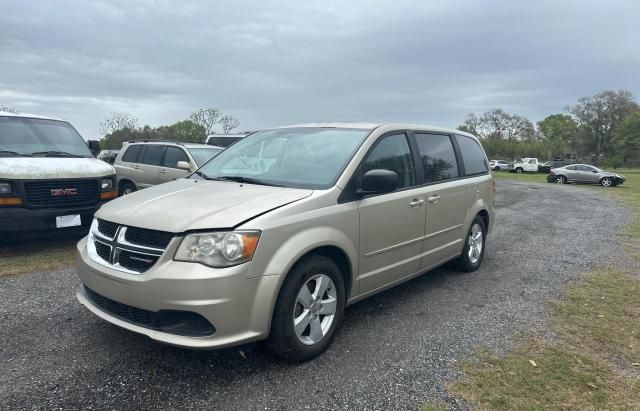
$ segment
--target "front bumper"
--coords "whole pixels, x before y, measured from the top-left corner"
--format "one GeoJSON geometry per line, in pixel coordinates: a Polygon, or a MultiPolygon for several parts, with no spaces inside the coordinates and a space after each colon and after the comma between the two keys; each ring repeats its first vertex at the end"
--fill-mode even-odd
{"type": "Polygon", "coordinates": [[[77,299],[96,315],[118,326],[147,336],[154,340],[171,345],[202,349],[221,348],[263,339],[268,336],[273,308],[279,285],[280,275],[246,278],[250,262],[233,267],[217,269],[194,263],[172,261],[172,257],[180,239],[174,239],[158,262],[149,270],[141,274],[132,274],[121,272],[94,262],[86,253],[86,238],[78,242],[78,274],[83,285],[77,293],[77,299]],[[148,327],[125,319],[104,309],[94,301],[84,287],[115,302],[149,312],[175,311],[195,313],[203,317],[215,328],[215,334],[204,336],[180,335],[148,327]]]}
{"type": "Polygon", "coordinates": [[[0,208],[0,233],[6,234],[13,233],[56,231],[82,230],[86,232],[89,228],[94,214],[104,202],[101,202],[94,205],[81,207],[65,208],[54,208],[32,209],[21,207],[4,207],[0,208]],[[81,221],[81,226],[57,229],[56,226],[56,217],[76,214],[80,215],[81,221]]]}

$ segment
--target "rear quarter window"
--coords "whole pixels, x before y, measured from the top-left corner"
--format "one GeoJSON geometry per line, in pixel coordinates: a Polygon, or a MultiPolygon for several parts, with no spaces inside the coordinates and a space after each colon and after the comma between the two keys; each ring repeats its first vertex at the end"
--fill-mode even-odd
{"type": "Polygon", "coordinates": [[[143,146],[139,145],[134,145],[127,148],[127,149],[122,158],[123,163],[124,162],[130,162],[134,163],[137,162],[138,156],[143,146]]]}
{"type": "Polygon", "coordinates": [[[476,140],[466,136],[456,135],[455,137],[462,156],[464,166],[466,175],[475,175],[487,173],[489,169],[485,155],[480,145],[476,140]]]}

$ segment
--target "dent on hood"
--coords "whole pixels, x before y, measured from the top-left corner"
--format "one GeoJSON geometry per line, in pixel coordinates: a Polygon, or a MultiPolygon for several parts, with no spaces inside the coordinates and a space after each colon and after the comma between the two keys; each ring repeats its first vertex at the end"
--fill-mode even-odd
{"type": "Polygon", "coordinates": [[[108,164],[100,160],[93,158],[14,158],[0,158],[0,178],[17,179],[39,179],[72,178],[102,177],[115,174],[114,168],[108,164]]]}

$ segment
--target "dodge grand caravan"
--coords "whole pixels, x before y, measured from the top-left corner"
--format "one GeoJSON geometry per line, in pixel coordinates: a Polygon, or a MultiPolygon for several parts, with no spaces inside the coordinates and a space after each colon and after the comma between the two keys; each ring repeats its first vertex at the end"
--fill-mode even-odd
{"type": "Polygon", "coordinates": [[[454,130],[414,125],[346,124],[312,124],[259,131],[235,143],[189,177],[137,192],[108,203],[97,212],[88,236],[78,243],[80,288],[76,298],[96,315],[116,325],[168,344],[194,348],[219,348],[262,339],[276,355],[292,360],[305,360],[321,354],[330,344],[342,319],[345,306],[410,279],[451,260],[463,271],[475,271],[483,260],[487,235],[493,227],[495,187],[484,151],[475,136],[454,130]]]}
{"type": "Polygon", "coordinates": [[[45,232],[88,231],[95,212],[103,203],[115,197],[115,170],[109,165],[93,157],[90,149],[99,150],[99,143],[95,141],[86,142],[68,122],[41,116],[4,112],[0,112],[0,240],[5,240],[9,237],[38,235],[45,232]]]}

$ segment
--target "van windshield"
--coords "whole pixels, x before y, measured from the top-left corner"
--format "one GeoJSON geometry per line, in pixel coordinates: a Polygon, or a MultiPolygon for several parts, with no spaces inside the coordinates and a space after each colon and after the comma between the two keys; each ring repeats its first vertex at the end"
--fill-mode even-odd
{"type": "Polygon", "coordinates": [[[61,157],[91,157],[91,153],[86,142],[80,135],[69,123],[61,121],[15,117],[0,117],[0,156],[38,156],[61,157]]]}
{"type": "Polygon", "coordinates": [[[323,189],[333,185],[355,152],[370,132],[364,129],[310,128],[287,128],[261,131],[250,135],[239,141],[220,153],[196,172],[201,178],[236,181],[250,183],[300,188],[323,189]]]}

